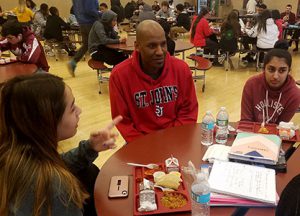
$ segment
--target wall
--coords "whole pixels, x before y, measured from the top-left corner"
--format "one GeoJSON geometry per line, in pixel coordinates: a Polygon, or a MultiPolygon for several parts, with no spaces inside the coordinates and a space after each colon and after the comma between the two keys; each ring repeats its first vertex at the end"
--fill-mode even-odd
{"type": "MultiPolygon", "coordinates": [[[[67,1],[61,0],[34,0],[34,1],[38,6],[42,3],[46,3],[50,6],[55,6],[59,9],[61,17],[67,17],[69,16],[69,12],[72,2],[71,0],[65,0],[67,1]]],[[[270,9],[274,9],[275,8],[280,10],[278,11],[284,11],[286,3],[287,4],[288,3],[292,4],[293,8],[293,12],[296,12],[298,3],[298,0],[290,0],[286,1],[280,0],[264,0],[264,2],[270,9]]],[[[13,8],[17,5],[18,0],[0,0],[0,6],[1,4],[3,10],[9,10],[13,8]]],[[[242,0],[231,0],[234,9],[241,9],[242,7],[242,0]]],[[[185,1],[190,2],[194,2],[194,0],[174,0],[175,4],[185,2],[185,1]]],[[[99,0],[99,2],[103,2],[107,3],[110,8],[110,0],[99,0]]],[[[149,4],[152,5],[152,4],[154,0],[145,0],[143,1],[149,4]]],[[[125,6],[126,4],[129,0],[121,0],[122,5],[125,6]]],[[[157,0],[160,2],[163,0],[157,0]]]]}

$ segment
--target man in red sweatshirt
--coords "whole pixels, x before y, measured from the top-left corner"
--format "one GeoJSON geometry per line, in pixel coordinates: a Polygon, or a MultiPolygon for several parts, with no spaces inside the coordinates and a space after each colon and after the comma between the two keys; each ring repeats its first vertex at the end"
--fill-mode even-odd
{"type": "Polygon", "coordinates": [[[274,123],[278,124],[282,121],[289,122],[294,115],[300,104],[300,89],[296,86],[295,81],[290,74],[291,69],[292,57],[288,51],[280,49],[273,49],[267,53],[264,59],[264,63],[263,72],[250,78],[246,83],[244,87],[241,104],[241,121],[263,122],[268,123],[274,123]]]}
{"type": "Polygon", "coordinates": [[[115,67],[112,72],[109,85],[110,89],[111,112],[113,118],[119,115],[123,115],[123,120],[116,126],[126,141],[129,142],[138,137],[160,129],[196,122],[198,113],[198,104],[191,72],[187,64],[182,60],[172,57],[167,51],[167,45],[164,31],[158,23],[152,20],[145,20],[138,25],[135,47],[132,57],[124,61],[115,67]]]}
{"type": "Polygon", "coordinates": [[[2,35],[4,38],[0,42],[0,50],[2,51],[9,50],[16,56],[19,61],[26,63],[36,64],[38,68],[37,72],[48,72],[49,68],[45,54],[42,46],[32,32],[29,27],[23,27],[18,21],[14,20],[10,20],[3,24],[2,29],[2,35]]]}

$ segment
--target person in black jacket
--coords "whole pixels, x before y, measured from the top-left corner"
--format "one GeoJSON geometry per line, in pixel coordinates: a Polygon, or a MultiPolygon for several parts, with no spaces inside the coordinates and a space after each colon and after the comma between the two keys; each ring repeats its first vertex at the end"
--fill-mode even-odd
{"type": "Polygon", "coordinates": [[[61,42],[61,47],[67,51],[69,55],[73,55],[74,51],[70,49],[68,45],[70,44],[69,39],[70,38],[64,38],[63,34],[62,33],[63,29],[62,28],[68,29],[71,27],[60,17],[59,16],[59,12],[57,8],[55,7],[50,7],[49,12],[50,12],[50,16],[47,19],[44,35],[44,37],[48,40],[54,39],[59,42],[61,42]]]}
{"type": "Polygon", "coordinates": [[[161,25],[165,32],[165,35],[167,43],[167,50],[170,54],[170,55],[174,56],[175,50],[175,45],[176,45],[174,40],[169,36],[170,32],[170,28],[171,28],[169,23],[164,19],[161,19],[158,21],[160,25],[161,25]]]}
{"type": "Polygon", "coordinates": [[[117,14],[117,23],[119,23],[123,21],[125,17],[125,14],[124,9],[120,2],[120,0],[111,0],[111,10],[117,14]]]}
{"type": "Polygon", "coordinates": [[[191,20],[189,15],[184,9],[184,5],[180,3],[176,5],[176,13],[178,14],[176,20],[176,25],[171,28],[170,33],[170,37],[173,39],[177,37],[175,36],[179,33],[185,33],[189,31],[191,26],[191,20]]]}

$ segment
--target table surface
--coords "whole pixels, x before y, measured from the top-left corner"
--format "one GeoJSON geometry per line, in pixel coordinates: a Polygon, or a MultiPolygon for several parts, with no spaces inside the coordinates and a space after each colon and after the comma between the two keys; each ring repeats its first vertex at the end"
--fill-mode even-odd
{"type": "MultiPolygon", "coordinates": [[[[127,39],[126,43],[115,44],[111,44],[105,45],[108,47],[114,49],[121,50],[127,52],[133,52],[135,48],[134,45],[134,41],[135,43],[136,37],[134,36],[128,36],[127,39]]],[[[193,48],[193,44],[192,44],[189,42],[181,40],[175,40],[175,52],[182,52],[189,49],[193,48]]]]}
{"type": "MultiPolygon", "coordinates": [[[[154,162],[155,163],[160,163],[165,161],[165,159],[171,156],[171,154],[179,160],[180,164],[186,166],[190,159],[198,168],[202,162],[202,158],[207,148],[206,146],[201,145],[201,129],[200,124],[191,124],[158,131],[140,138],[124,146],[108,159],[108,160],[103,166],[97,178],[95,186],[95,204],[99,215],[104,216],[109,216],[114,215],[123,216],[133,215],[133,178],[132,174],[133,168],[125,164],[128,162],[140,163],[145,164],[154,162]],[[130,180],[129,183],[129,194],[127,198],[115,199],[108,199],[108,190],[111,177],[118,175],[128,175],[130,180]]],[[[291,178],[300,173],[300,166],[297,166],[295,161],[300,155],[300,150],[296,150],[288,162],[288,173],[284,174],[278,174],[276,178],[277,182],[277,192],[280,194],[291,178]]],[[[235,207],[211,207],[211,215],[231,215],[236,209],[235,207]]],[[[260,209],[251,209],[247,215],[253,215],[257,216],[262,215],[274,215],[275,208],[264,208],[260,209]]],[[[183,175],[183,179],[184,179],[189,189],[193,179],[189,176],[183,175]]],[[[189,213],[178,213],[178,215],[192,215],[189,213]]]]}
{"type": "Polygon", "coordinates": [[[15,62],[7,64],[1,65],[0,66],[0,83],[2,83],[9,79],[10,79],[18,75],[27,75],[32,74],[37,71],[37,66],[34,64],[27,64],[20,62],[15,62]]]}

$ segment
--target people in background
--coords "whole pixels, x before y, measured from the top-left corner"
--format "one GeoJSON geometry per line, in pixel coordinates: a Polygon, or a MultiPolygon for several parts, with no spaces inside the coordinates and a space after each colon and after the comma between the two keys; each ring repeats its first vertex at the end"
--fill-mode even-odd
{"type": "Polygon", "coordinates": [[[141,11],[139,12],[138,21],[139,22],[141,22],[148,19],[152,20],[156,20],[156,18],[154,12],[152,10],[151,6],[147,4],[145,4],[141,7],[143,7],[141,11]]]}
{"type": "Polygon", "coordinates": [[[191,26],[191,36],[190,40],[192,44],[193,43],[195,47],[205,47],[205,48],[210,51],[208,52],[215,56],[213,63],[216,66],[220,65],[217,56],[219,47],[217,39],[215,33],[217,33],[216,31],[211,28],[210,27],[207,18],[210,16],[209,11],[206,7],[202,7],[200,12],[198,16],[194,18],[194,19],[191,26]]]}
{"type": "MultiPolygon", "coordinates": [[[[248,36],[253,38],[257,37],[257,45],[256,43],[257,49],[263,50],[266,50],[274,48],[274,45],[278,39],[279,33],[278,27],[275,23],[274,19],[271,18],[271,12],[268,10],[264,10],[260,16],[256,25],[250,29],[246,28],[245,31],[248,36]]],[[[260,55],[260,57],[259,61],[262,62],[263,60],[263,51],[260,55]]]]}
{"type": "Polygon", "coordinates": [[[102,13],[108,10],[108,7],[106,3],[101,3],[99,6],[100,12],[102,13]]]}
{"type": "Polygon", "coordinates": [[[31,9],[34,14],[37,10],[36,4],[31,0],[26,0],[26,6],[30,9],[31,9]]]}
{"type": "Polygon", "coordinates": [[[124,10],[125,18],[129,20],[130,20],[133,15],[135,10],[136,10],[137,5],[135,1],[133,0],[132,0],[126,4],[124,10]]]}
{"type": "Polygon", "coordinates": [[[184,33],[188,32],[190,30],[191,24],[190,16],[189,15],[185,9],[183,3],[182,5],[181,3],[176,5],[176,11],[177,15],[176,20],[176,24],[171,27],[170,33],[170,37],[174,39],[175,38],[177,37],[177,34],[184,33]]]}
{"type": "Polygon", "coordinates": [[[152,4],[152,9],[154,12],[158,12],[160,9],[160,7],[158,1],[154,1],[153,6],[152,4]]]}
{"type": "Polygon", "coordinates": [[[120,0],[111,0],[111,10],[117,14],[117,23],[121,23],[124,20],[125,16],[125,12],[123,6],[121,4],[120,0]]]}
{"type": "Polygon", "coordinates": [[[1,89],[0,106],[1,113],[0,122],[0,162],[1,166],[0,173],[0,181],[1,199],[0,212],[1,216],[18,215],[25,215],[96,216],[93,197],[94,184],[99,170],[93,163],[99,152],[116,147],[114,142],[117,135],[110,130],[123,118],[119,116],[105,128],[91,133],[88,139],[80,141],[78,147],[60,155],[58,151],[58,142],[73,137],[76,133],[81,109],[77,106],[71,89],[58,77],[47,73],[16,77],[6,82],[1,89]]]}
{"type": "Polygon", "coordinates": [[[40,10],[36,11],[34,15],[33,22],[33,31],[36,37],[41,39],[43,36],[45,30],[47,18],[49,15],[48,5],[44,3],[43,2],[40,6],[40,10]]]}
{"type": "Polygon", "coordinates": [[[161,25],[164,30],[167,44],[167,50],[171,56],[174,56],[176,43],[175,42],[170,36],[170,31],[171,27],[170,23],[167,22],[167,20],[162,19],[158,21],[160,25],[161,25]]]}
{"type": "Polygon", "coordinates": [[[237,12],[233,11],[229,13],[225,21],[222,23],[221,28],[221,36],[220,43],[219,43],[221,51],[233,53],[238,49],[238,38],[240,37],[241,33],[241,27],[239,23],[239,20],[237,12]]]}
{"type": "Polygon", "coordinates": [[[249,0],[247,3],[246,8],[247,14],[254,14],[256,11],[256,6],[258,2],[258,0],[249,0]]]}
{"type": "Polygon", "coordinates": [[[100,20],[97,20],[92,27],[89,36],[89,42],[88,40],[89,48],[89,52],[93,60],[95,60],[104,62],[110,65],[116,65],[125,60],[128,56],[123,53],[111,48],[105,46],[109,44],[126,43],[126,38],[120,38],[117,33],[114,29],[114,27],[117,23],[117,14],[110,10],[103,12],[100,20]]]}
{"type": "Polygon", "coordinates": [[[279,10],[272,10],[271,13],[271,15],[274,20],[276,25],[277,25],[279,32],[278,40],[284,39],[283,38],[283,20],[281,19],[279,10]]]}
{"type": "Polygon", "coordinates": [[[135,46],[135,50],[130,58],[115,67],[111,73],[109,85],[112,118],[122,114],[123,120],[116,126],[126,141],[129,142],[141,136],[157,130],[185,124],[194,123],[197,121],[198,109],[198,105],[191,72],[188,65],[184,61],[171,56],[167,51],[167,43],[164,30],[158,23],[152,20],[146,20],[137,25],[137,33],[135,46]]]}
{"type": "Polygon", "coordinates": [[[241,105],[241,121],[246,121],[272,123],[278,124],[282,121],[288,122],[291,120],[299,106],[300,102],[300,89],[296,86],[295,81],[290,74],[292,61],[292,57],[288,51],[283,49],[271,49],[265,56],[264,61],[263,72],[250,78],[246,83],[243,90],[241,105]]]}
{"type": "Polygon", "coordinates": [[[99,17],[98,8],[98,4],[99,6],[98,0],[73,0],[73,3],[74,13],[76,17],[79,24],[80,31],[82,38],[82,42],[81,46],[73,58],[69,61],[67,67],[68,65],[69,72],[72,77],[75,77],[75,71],[77,64],[83,56],[84,56],[88,49],[88,39],[90,30],[93,24],[99,17]]]}
{"type": "Polygon", "coordinates": [[[13,12],[16,16],[19,22],[25,25],[30,25],[33,18],[33,14],[34,15],[31,9],[29,9],[26,5],[26,0],[18,0],[18,6],[12,10],[12,14],[13,12]]]}
{"type": "Polygon", "coordinates": [[[281,17],[283,20],[285,24],[293,24],[291,25],[295,24],[296,20],[296,16],[295,15],[291,10],[292,10],[292,6],[291,4],[287,4],[286,7],[286,8],[285,12],[283,12],[281,13],[281,17]]]}
{"type": "Polygon", "coordinates": [[[65,49],[68,53],[70,57],[71,56],[74,55],[74,51],[71,47],[71,43],[68,37],[64,37],[63,34],[63,28],[67,30],[68,29],[70,29],[70,25],[63,20],[59,15],[59,10],[55,7],[50,7],[49,12],[50,10],[50,15],[47,19],[44,35],[44,37],[48,40],[53,40],[53,39],[60,43],[61,48],[65,49]]]}
{"type": "Polygon", "coordinates": [[[163,1],[161,4],[161,8],[156,14],[157,17],[165,19],[175,19],[175,17],[174,12],[170,9],[169,4],[167,1],[163,1]]]}
{"type": "Polygon", "coordinates": [[[2,29],[2,35],[4,38],[0,43],[0,50],[2,51],[9,50],[16,56],[19,61],[26,63],[36,64],[38,68],[38,72],[48,72],[49,68],[45,54],[42,46],[28,26],[24,26],[16,20],[9,20],[3,24],[2,29]]]}

